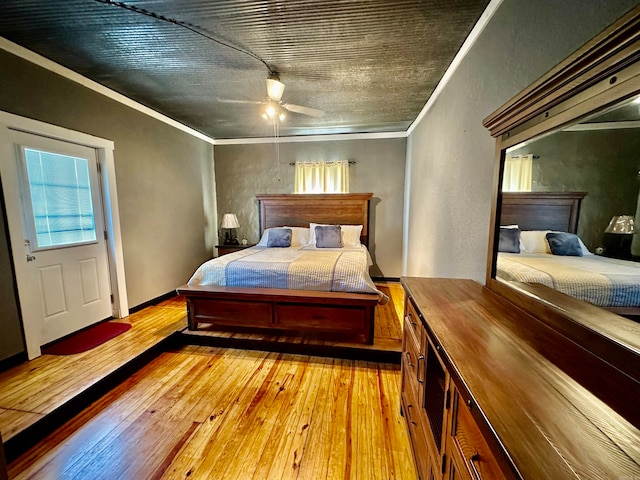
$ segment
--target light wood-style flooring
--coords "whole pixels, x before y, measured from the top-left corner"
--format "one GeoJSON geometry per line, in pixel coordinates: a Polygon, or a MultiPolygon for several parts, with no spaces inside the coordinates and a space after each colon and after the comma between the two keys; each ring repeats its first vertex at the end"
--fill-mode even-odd
{"type": "Polygon", "coordinates": [[[405,425],[399,413],[400,381],[399,366],[358,361],[208,347],[187,346],[163,354],[9,465],[10,478],[155,479],[163,478],[222,479],[412,479],[416,477],[405,425]]]}
{"type": "Polygon", "coordinates": [[[182,299],[171,299],[157,306],[148,307],[121,320],[132,324],[131,329],[112,340],[87,352],[66,356],[44,355],[0,373],[0,432],[5,443],[17,434],[36,422],[113,372],[166,338],[174,332],[186,328],[185,305],[182,299]]]}
{"type": "MultiPolygon", "coordinates": [[[[161,355],[10,464],[11,478],[247,478],[416,478],[404,423],[399,416],[399,366],[389,364],[207,347],[187,346],[161,355]]],[[[133,325],[129,331],[88,352],[69,356],[44,355],[0,374],[0,431],[5,442],[16,436],[46,416],[53,417],[61,406],[186,325],[184,299],[176,297],[131,315],[125,320],[133,325]]],[[[387,307],[376,309],[376,335],[400,343],[404,294],[399,284],[381,284],[392,300],[387,307]]]]}

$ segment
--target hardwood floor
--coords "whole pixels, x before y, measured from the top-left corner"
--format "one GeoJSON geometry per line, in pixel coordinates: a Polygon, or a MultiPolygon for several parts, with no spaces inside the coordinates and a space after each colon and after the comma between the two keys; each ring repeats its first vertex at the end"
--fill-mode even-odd
{"type": "MultiPolygon", "coordinates": [[[[404,424],[399,415],[399,366],[389,364],[188,345],[164,353],[112,389],[99,384],[109,377],[120,378],[123,367],[155,349],[153,356],[166,349],[163,340],[186,327],[185,301],[177,296],[125,318],[133,328],[90,352],[68,356],[44,355],[0,374],[0,434],[11,446],[10,478],[186,478],[270,478],[416,478],[404,424]],[[109,391],[93,403],[74,401],[92,388],[98,392],[109,391]],[[30,449],[24,450],[52,428],[50,418],[58,428],[30,449]]],[[[392,301],[383,309],[376,309],[376,337],[400,343],[404,294],[399,284],[381,284],[392,301]]]]}
{"type": "Polygon", "coordinates": [[[132,328],[114,339],[87,352],[66,356],[44,355],[0,373],[0,432],[5,443],[61,406],[106,377],[128,362],[167,338],[171,334],[186,327],[186,319],[183,302],[169,300],[157,306],[149,307],[122,320],[131,323],[132,328]]]}
{"type": "Polygon", "coordinates": [[[365,479],[416,478],[404,422],[399,413],[400,372],[398,366],[358,361],[206,347],[187,346],[163,354],[8,466],[10,478],[30,479],[51,478],[111,478],[128,479],[151,478],[263,479],[278,478],[361,478],[365,479]]]}
{"type": "Polygon", "coordinates": [[[416,478],[404,422],[399,413],[400,372],[398,366],[357,361],[207,347],[186,346],[174,351],[166,352],[9,465],[10,478],[23,479],[59,478],[124,479],[188,478],[192,479],[353,478],[365,479],[416,478]]]}

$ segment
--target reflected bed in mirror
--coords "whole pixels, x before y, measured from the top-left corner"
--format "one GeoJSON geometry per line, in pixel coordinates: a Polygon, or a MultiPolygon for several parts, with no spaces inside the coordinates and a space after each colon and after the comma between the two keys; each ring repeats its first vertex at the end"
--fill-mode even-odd
{"type": "Polygon", "coordinates": [[[485,125],[497,140],[492,217],[487,266],[487,287],[549,327],[556,330],[632,380],[628,388],[639,391],[640,378],[640,261],[640,236],[633,231],[623,234],[605,233],[613,216],[640,216],[640,38],[635,34],[640,26],[639,6],[485,119],[485,125]],[[558,264],[570,265],[578,275],[571,278],[558,264]],[[521,229],[520,238],[512,232],[501,231],[501,226],[521,229]],[[565,233],[547,238],[548,231],[565,233]],[[509,189],[530,190],[512,194],[509,189]],[[499,249],[501,237],[505,245],[499,249]]]}
{"type": "Polygon", "coordinates": [[[513,249],[499,241],[496,263],[496,278],[502,281],[540,284],[559,291],[572,297],[623,315],[631,316],[640,315],[640,262],[619,259],[595,254],[589,249],[578,235],[581,203],[586,194],[581,192],[503,192],[500,219],[500,226],[510,226],[507,233],[518,242],[518,248],[513,249]],[[547,237],[552,239],[551,245],[547,237]]]}

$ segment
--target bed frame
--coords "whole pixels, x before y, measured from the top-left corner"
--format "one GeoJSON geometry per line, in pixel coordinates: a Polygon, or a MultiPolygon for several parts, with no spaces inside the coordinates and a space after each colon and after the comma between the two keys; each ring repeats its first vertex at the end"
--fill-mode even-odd
{"type": "MultiPolygon", "coordinates": [[[[197,286],[185,285],[177,289],[178,293],[186,297],[189,330],[197,330],[200,323],[209,324],[214,330],[239,331],[257,333],[290,334],[304,336],[322,337],[373,344],[374,326],[374,310],[379,298],[373,294],[256,288],[197,286]]],[[[369,233],[369,201],[372,197],[371,193],[350,194],[287,194],[257,195],[259,207],[260,235],[265,229],[280,226],[307,226],[311,223],[346,224],[363,225],[361,242],[368,247],[369,233]]]]}
{"type": "MultiPolygon", "coordinates": [[[[521,230],[553,230],[577,233],[581,201],[588,194],[584,192],[503,192],[500,220],[499,225],[517,224],[521,230]]],[[[617,314],[627,316],[640,316],[640,308],[632,307],[601,307],[604,309],[617,314]]]]}

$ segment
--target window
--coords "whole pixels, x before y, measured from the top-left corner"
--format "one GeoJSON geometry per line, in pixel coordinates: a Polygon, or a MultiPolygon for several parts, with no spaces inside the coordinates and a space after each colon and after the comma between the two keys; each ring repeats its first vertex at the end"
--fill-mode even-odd
{"type": "Polygon", "coordinates": [[[295,167],[295,193],[349,193],[349,163],[346,159],[336,161],[296,162],[295,167]]]}
{"type": "Polygon", "coordinates": [[[532,174],[533,154],[526,155],[506,156],[503,178],[503,186],[502,190],[506,192],[530,192],[532,184],[532,174]]]}
{"type": "Polygon", "coordinates": [[[24,148],[24,156],[31,202],[31,211],[35,229],[36,248],[47,248],[72,244],[92,242],[96,240],[96,234],[89,175],[88,159],[81,158],[24,148]]]}

